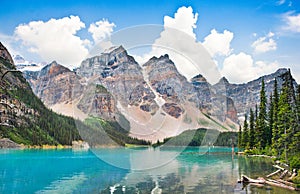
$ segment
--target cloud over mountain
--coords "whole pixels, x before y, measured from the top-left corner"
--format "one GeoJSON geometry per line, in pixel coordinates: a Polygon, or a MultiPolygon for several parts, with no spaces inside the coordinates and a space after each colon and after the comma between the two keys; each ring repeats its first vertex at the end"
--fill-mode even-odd
{"type": "Polygon", "coordinates": [[[227,30],[224,30],[223,33],[219,33],[216,29],[213,29],[209,35],[204,38],[203,46],[207,49],[212,56],[220,55],[221,56],[228,56],[232,51],[231,45],[230,45],[234,35],[233,33],[227,30]]]}
{"type": "Polygon", "coordinates": [[[107,19],[103,19],[91,24],[90,25],[88,31],[91,33],[94,41],[96,43],[105,39],[112,35],[110,34],[113,32],[113,28],[117,26],[113,23],[110,23],[107,19]]]}
{"type": "Polygon", "coordinates": [[[90,43],[87,39],[82,39],[75,34],[81,29],[85,28],[85,24],[82,22],[78,16],[71,16],[58,19],[51,19],[45,22],[43,21],[32,21],[27,24],[20,24],[15,30],[15,34],[17,38],[21,40],[23,44],[27,47],[30,52],[36,53],[41,56],[42,59],[48,61],[56,60],[64,64],[68,65],[72,65],[76,64],[82,60],[89,53],[85,46],[90,43]]]}

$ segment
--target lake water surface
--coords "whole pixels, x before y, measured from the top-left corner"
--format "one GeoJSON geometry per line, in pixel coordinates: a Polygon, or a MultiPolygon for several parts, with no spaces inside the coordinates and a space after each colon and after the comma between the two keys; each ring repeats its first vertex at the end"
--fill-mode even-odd
{"type": "Polygon", "coordinates": [[[184,150],[178,146],[171,148],[138,148],[134,149],[118,148],[106,148],[86,151],[80,150],[65,149],[59,150],[37,150],[33,149],[21,150],[0,150],[0,193],[293,193],[288,191],[273,187],[265,187],[259,188],[247,185],[245,188],[237,182],[241,174],[256,178],[267,174],[274,171],[270,161],[262,158],[249,158],[242,156],[232,156],[231,152],[231,148],[209,148],[190,147],[184,150]]]}

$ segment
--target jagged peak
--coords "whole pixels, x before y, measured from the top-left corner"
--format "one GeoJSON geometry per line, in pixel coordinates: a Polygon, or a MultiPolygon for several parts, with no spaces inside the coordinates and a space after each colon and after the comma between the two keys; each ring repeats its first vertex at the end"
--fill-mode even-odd
{"type": "Polygon", "coordinates": [[[122,45],[118,45],[120,46],[113,46],[109,48],[104,50],[102,53],[103,54],[109,54],[122,52],[126,52],[127,54],[127,52],[122,45]]]}
{"type": "Polygon", "coordinates": [[[227,78],[223,76],[219,81],[217,84],[229,84],[229,82],[227,78]]]}
{"type": "Polygon", "coordinates": [[[201,74],[199,74],[195,76],[191,79],[191,82],[207,82],[206,78],[201,74]]]}
{"type": "Polygon", "coordinates": [[[288,71],[290,71],[290,69],[286,68],[280,68],[274,73],[277,74],[283,74],[287,72],[288,71]]]}
{"type": "Polygon", "coordinates": [[[40,72],[40,76],[51,75],[56,75],[67,72],[71,72],[71,70],[64,66],[59,64],[55,61],[52,61],[51,63],[42,68],[40,72]]]}
{"type": "Polygon", "coordinates": [[[170,59],[168,54],[164,54],[166,55],[162,55],[159,57],[154,56],[147,61],[143,66],[147,66],[152,62],[162,61],[166,61],[170,63],[174,64],[172,60],[170,59]]]}
{"type": "Polygon", "coordinates": [[[55,60],[50,63],[51,66],[55,66],[59,65],[55,60]]]}

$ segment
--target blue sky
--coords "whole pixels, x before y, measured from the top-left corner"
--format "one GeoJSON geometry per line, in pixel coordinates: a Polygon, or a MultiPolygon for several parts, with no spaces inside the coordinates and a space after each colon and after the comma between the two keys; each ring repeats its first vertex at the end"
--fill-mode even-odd
{"type": "Polygon", "coordinates": [[[295,78],[300,82],[300,57],[298,53],[300,49],[300,2],[296,0],[242,0],[238,1],[230,0],[216,0],[172,1],[157,0],[151,1],[118,1],[114,0],[106,1],[95,0],[79,1],[58,1],[54,0],[32,1],[25,0],[15,1],[2,0],[0,16],[0,40],[10,49],[13,54],[20,54],[28,60],[49,62],[53,59],[67,66],[78,65],[85,54],[97,40],[108,37],[115,32],[129,27],[148,24],[168,25],[166,20],[171,21],[172,27],[188,32],[191,36],[195,36],[195,41],[205,45],[216,62],[222,75],[226,76],[230,81],[238,83],[248,81],[264,74],[273,72],[280,67],[290,67],[295,78]],[[59,51],[50,49],[59,44],[68,45],[63,50],[65,56],[59,51]],[[70,32],[63,32],[66,38],[56,39],[52,37],[61,35],[62,31],[52,29],[65,29],[64,24],[70,32]],[[74,60],[64,60],[64,57],[74,58],[74,60]],[[187,20],[187,26],[179,22],[187,20]],[[40,23],[30,23],[34,21],[40,21],[40,23]],[[72,51],[78,45],[77,51],[72,51]],[[179,13],[176,20],[175,13],[179,13]],[[75,52],[82,52],[82,56],[75,52]],[[94,30],[90,27],[94,24],[94,30]]]}

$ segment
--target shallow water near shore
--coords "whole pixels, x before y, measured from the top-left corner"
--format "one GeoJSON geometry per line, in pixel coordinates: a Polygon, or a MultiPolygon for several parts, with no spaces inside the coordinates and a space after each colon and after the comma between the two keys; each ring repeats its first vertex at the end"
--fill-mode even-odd
{"type": "Polygon", "coordinates": [[[181,152],[182,148],[176,147],[171,148],[138,148],[138,154],[132,154],[134,149],[122,148],[103,148],[90,151],[66,149],[56,150],[39,150],[35,149],[13,150],[0,150],[0,193],[152,193],[268,193],[298,193],[282,189],[268,186],[260,188],[248,185],[244,189],[242,184],[238,184],[237,181],[242,173],[252,178],[256,178],[267,174],[274,171],[270,159],[254,157],[249,158],[242,156],[232,156],[230,148],[219,147],[209,148],[209,152],[205,153],[208,148],[190,147],[181,152]],[[150,158],[165,157],[170,155],[175,156],[161,165],[155,165],[155,167],[148,168],[150,158]],[[121,168],[117,164],[124,164],[125,168],[121,168]],[[116,165],[109,161],[117,161],[116,165]],[[172,155],[175,152],[179,154],[172,155]]]}

